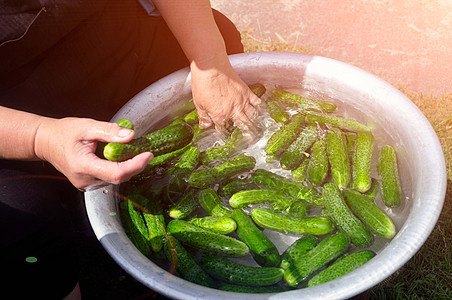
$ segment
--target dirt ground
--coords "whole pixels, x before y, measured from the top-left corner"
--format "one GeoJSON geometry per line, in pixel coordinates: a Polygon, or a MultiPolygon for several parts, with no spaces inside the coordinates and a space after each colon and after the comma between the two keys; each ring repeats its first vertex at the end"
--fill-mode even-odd
{"type": "Polygon", "coordinates": [[[364,1],[344,0],[340,1],[332,0],[313,1],[291,0],[211,0],[212,6],[230,18],[241,32],[246,32],[256,39],[265,42],[281,42],[310,49],[314,54],[339,60],[354,65],[372,73],[394,85],[401,85],[409,90],[427,95],[440,96],[452,93],[452,0],[406,0],[394,1],[380,0],[364,1]]]}

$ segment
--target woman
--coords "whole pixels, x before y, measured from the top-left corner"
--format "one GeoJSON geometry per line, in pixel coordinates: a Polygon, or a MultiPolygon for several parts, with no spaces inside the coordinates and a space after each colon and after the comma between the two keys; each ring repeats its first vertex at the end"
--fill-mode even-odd
{"type": "Polygon", "coordinates": [[[190,66],[194,103],[198,110],[201,127],[213,126],[222,131],[231,120],[238,126],[252,128],[260,101],[248,88],[231,67],[227,55],[243,51],[238,32],[232,23],[219,13],[212,10],[208,0],[154,0],[150,2],[131,0],[90,1],[86,0],[12,1],[1,0],[0,39],[0,178],[2,235],[1,239],[3,263],[9,278],[6,286],[16,293],[17,299],[40,295],[48,299],[60,299],[68,295],[78,296],[76,262],[72,261],[70,236],[67,231],[73,226],[62,205],[82,200],[78,190],[97,188],[104,182],[118,184],[141,172],[152,157],[152,153],[143,153],[125,162],[115,163],[100,159],[95,154],[97,142],[129,142],[134,136],[134,132],[107,122],[122,105],[137,93],[154,81],[185,66],[190,66]],[[154,4],[160,16],[155,16],[154,4]]]}

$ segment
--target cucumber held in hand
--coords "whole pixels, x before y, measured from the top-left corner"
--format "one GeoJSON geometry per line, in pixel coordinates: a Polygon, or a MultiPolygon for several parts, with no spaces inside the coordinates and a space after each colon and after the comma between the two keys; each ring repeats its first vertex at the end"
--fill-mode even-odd
{"type": "Polygon", "coordinates": [[[193,137],[193,130],[191,126],[185,123],[180,123],[171,125],[150,133],[138,138],[134,139],[128,143],[109,143],[104,147],[104,151],[103,153],[105,158],[111,161],[124,161],[138,154],[149,151],[153,153],[154,156],[157,156],[174,151],[183,147],[190,143],[193,137]]]}

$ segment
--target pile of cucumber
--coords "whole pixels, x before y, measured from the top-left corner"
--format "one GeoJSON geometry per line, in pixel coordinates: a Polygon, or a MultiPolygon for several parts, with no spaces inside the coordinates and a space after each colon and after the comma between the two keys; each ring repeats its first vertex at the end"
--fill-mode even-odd
{"type": "MultiPolygon", "coordinates": [[[[377,237],[391,240],[397,231],[392,219],[374,202],[378,193],[385,206],[392,208],[401,205],[402,196],[396,152],[391,145],[377,145],[370,127],[355,120],[335,115],[337,108],[334,102],[309,99],[288,91],[279,89],[268,90],[262,83],[249,86],[265,103],[265,113],[278,124],[278,129],[271,133],[263,150],[269,163],[279,163],[282,173],[256,166],[256,158],[248,153],[241,130],[233,128],[225,142],[202,150],[198,145],[208,131],[199,129],[196,109],[165,127],[133,140],[127,144],[110,143],[104,146],[104,158],[115,161],[124,160],[144,151],[154,152],[155,158],[143,172],[121,186],[120,212],[125,230],[138,250],[173,273],[191,282],[223,290],[247,293],[271,293],[317,285],[339,277],[361,266],[377,254],[369,248],[377,237]],[[270,238],[265,235],[268,230],[295,237],[294,242],[281,253],[270,238]],[[248,256],[255,262],[246,265],[233,258],[248,256]],[[372,172],[372,161],[376,161],[376,172],[372,172]],[[378,174],[377,178],[372,178],[373,173],[378,174]]],[[[134,128],[125,120],[120,120],[119,125],[134,128]]]]}

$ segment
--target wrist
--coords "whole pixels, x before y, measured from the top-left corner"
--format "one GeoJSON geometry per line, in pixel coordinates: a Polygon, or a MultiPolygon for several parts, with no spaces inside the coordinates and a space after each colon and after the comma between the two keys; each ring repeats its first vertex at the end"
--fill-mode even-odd
{"type": "Polygon", "coordinates": [[[48,153],[51,148],[50,143],[50,138],[52,134],[50,132],[54,126],[56,120],[51,118],[44,117],[40,117],[34,136],[33,149],[35,157],[41,160],[49,161],[48,153]]]}

